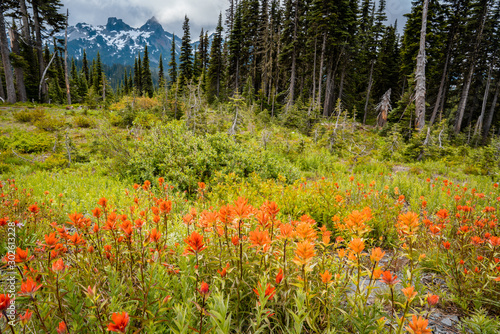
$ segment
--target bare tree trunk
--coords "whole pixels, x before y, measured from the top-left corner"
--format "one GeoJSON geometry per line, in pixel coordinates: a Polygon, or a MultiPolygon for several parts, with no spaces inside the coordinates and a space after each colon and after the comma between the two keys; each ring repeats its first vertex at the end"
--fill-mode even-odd
{"type": "Polygon", "coordinates": [[[365,105],[364,109],[363,124],[366,124],[366,122],[368,111],[368,107],[371,90],[373,81],[373,73],[375,61],[376,60],[372,59],[371,62],[369,77],[368,85],[367,89],[365,105]]]}
{"type": "Polygon", "coordinates": [[[483,142],[485,141],[487,137],[490,130],[494,114],[495,114],[495,109],[497,102],[500,90],[500,80],[498,80],[498,82],[496,86],[495,94],[493,99],[488,117],[485,123],[484,122],[483,133],[483,142]]]}
{"type": "Polygon", "coordinates": [[[294,21],[293,45],[292,58],[291,71],[289,92],[287,104],[285,110],[285,114],[288,112],[289,108],[293,105],[295,96],[296,70],[296,55],[297,51],[296,49],[297,37],[298,15],[299,0],[296,0],[295,16],[294,21]]]}
{"type": "Polygon", "coordinates": [[[491,78],[492,64],[490,64],[488,72],[488,76],[482,103],[481,113],[477,121],[474,131],[473,136],[476,136],[481,129],[482,131],[483,125],[483,121],[485,113],[490,87],[491,78]]]}
{"type": "Polygon", "coordinates": [[[21,29],[24,40],[24,42],[28,45],[32,44],[31,43],[31,39],[29,23],[29,17],[26,5],[25,0],[19,0],[20,8],[21,13],[22,25],[21,29]]]}
{"type": "Polygon", "coordinates": [[[339,91],[339,99],[343,100],[342,99],[343,91],[345,75],[346,73],[347,62],[344,62],[344,66],[342,68],[340,80],[339,91]]]}
{"type": "Polygon", "coordinates": [[[383,128],[387,122],[388,114],[391,108],[390,104],[390,100],[391,90],[390,88],[383,96],[377,108],[379,110],[379,114],[377,117],[377,127],[383,128]]]}
{"type": "MultiPolygon", "coordinates": [[[[35,44],[37,53],[39,70],[40,77],[43,78],[45,69],[42,46],[41,25],[38,6],[38,1],[32,1],[33,19],[34,23],[35,35],[35,44]]],[[[48,87],[42,78],[41,82],[41,91],[43,96],[43,100],[47,100],[46,99],[48,92],[48,87]]]]}
{"type": "Polygon", "coordinates": [[[44,71],[41,76],[41,78],[39,86],[39,100],[41,100],[42,95],[42,91],[43,87],[45,84],[45,76],[47,72],[47,71],[51,64],[57,54],[57,52],[54,52],[53,55],[44,71]]]}
{"type": "MultiPolygon", "coordinates": [[[[312,79],[313,83],[312,92],[312,102],[309,108],[310,109],[312,108],[315,102],[316,86],[316,72],[317,52],[317,39],[315,36],[314,49],[314,53],[313,70],[312,79]]],[[[308,115],[309,117],[310,115],[310,111],[308,115]]]]}
{"type": "Polygon", "coordinates": [[[456,133],[460,132],[465,110],[474,71],[475,67],[476,57],[479,50],[480,43],[481,41],[485,23],[487,16],[488,7],[488,3],[489,2],[485,1],[482,18],[481,21],[480,26],[477,32],[476,39],[472,55],[470,61],[469,68],[463,88],[457,111],[455,126],[454,131],[456,133]]]}
{"type": "Polygon", "coordinates": [[[65,80],[66,87],[67,103],[69,105],[71,105],[71,99],[70,86],[68,70],[68,64],[67,57],[68,59],[67,44],[67,34],[68,22],[69,10],[67,10],[66,22],[65,33],[65,45],[64,60],[65,80]]]}
{"type": "Polygon", "coordinates": [[[4,71],[6,85],[7,95],[7,103],[16,103],[16,93],[13,74],[10,59],[9,57],[10,53],[8,47],[8,42],[6,32],[5,22],[4,18],[3,11],[0,10],[0,49],[4,71]]]}
{"type": "Polygon", "coordinates": [[[447,53],[444,67],[439,89],[431,118],[429,122],[429,126],[432,126],[435,121],[437,114],[438,111],[441,104],[441,100],[444,100],[444,87],[446,80],[447,73],[447,69],[449,64],[449,60],[451,51],[449,47],[449,49],[447,53]]]}
{"type": "MultiPolygon", "coordinates": [[[[0,71],[0,97],[2,100],[2,102],[5,102],[5,97],[6,99],[5,92],[3,86],[3,82],[1,72],[3,71],[0,71]]],[[[0,57],[1,59],[1,54],[0,57]]]]}
{"type": "Polygon", "coordinates": [[[415,104],[415,117],[416,115],[415,123],[415,127],[417,131],[421,131],[425,124],[425,116],[426,112],[425,107],[426,88],[425,79],[426,81],[425,72],[425,48],[426,28],[427,20],[428,4],[429,0],[424,1],[422,16],[422,22],[420,38],[419,52],[417,56],[417,61],[415,77],[416,81],[415,104]]]}
{"type": "Polygon", "coordinates": [[[318,85],[318,94],[317,99],[316,106],[318,109],[321,103],[322,87],[323,74],[324,58],[326,50],[326,35],[327,34],[323,33],[323,39],[322,50],[320,60],[319,70],[318,85]]]}
{"type": "MultiPolygon", "coordinates": [[[[20,102],[27,102],[27,97],[24,80],[24,71],[22,67],[18,66],[14,63],[14,71],[16,80],[15,80],[20,102]]],[[[9,33],[11,45],[11,49],[14,54],[20,56],[19,45],[18,40],[19,36],[15,28],[10,28],[9,33]]]]}
{"type": "Polygon", "coordinates": [[[323,116],[327,117],[328,115],[329,117],[329,100],[331,96],[332,74],[333,69],[332,68],[332,64],[330,64],[327,74],[325,90],[325,96],[323,108],[323,116]]]}

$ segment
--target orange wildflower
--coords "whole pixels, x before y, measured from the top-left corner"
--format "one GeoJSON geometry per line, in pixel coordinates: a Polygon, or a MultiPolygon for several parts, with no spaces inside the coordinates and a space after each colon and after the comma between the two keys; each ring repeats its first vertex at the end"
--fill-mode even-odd
{"type": "Polygon", "coordinates": [[[270,219],[274,221],[276,218],[276,217],[280,210],[275,202],[271,202],[268,201],[264,202],[263,206],[267,212],[270,217],[270,219]]]}
{"type": "Polygon", "coordinates": [[[331,281],[332,277],[332,276],[327,269],[323,274],[320,274],[322,282],[325,284],[327,284],[331,281]]]}
{"type": "Polygon", "coordinates": [[[268,249],[269,245],[271,242],[271,240],[269,236],[269,232],[267,230],[263,231],[260,231],[260,227],[255,230],[250,232],[249,234],[249,238],[252,244],[250,247],[256,247],[265,251],[268,249]]]}
{"type": "Polygon", "coordinates": [[[427,300],[427,301],[429,305],[429,306],[433,306],[437,304],[439,300],[439,296],[435,295],[428,295],[427,300]]]}
{"type": "Polygon", "coordinates": [[[127,327],[129,322],[129,316],[127,312],[117,313],[114,312],[112,315],[112,321],[108,326],[107,330],[109,331],[116,332],[125,333],[127,327]]]}
{"type": "Polygon", "coordinates": [[[382,274],[383,271],[379,268],[376,268],[373,272],[373,279],[379,279],[379,278],[382,274]]]}
{"type": "Polygon", "coordinates": [[[38,290],[42,287],[42,284],[38,285],[33,281],[31,277],[28,277],[26,281],[21,283],[20,293],[23,294],[32,294],[38,290]]]}
{"type": "Polygon", "coordinates": [[[348,245],[348,246],[354,253],[358,254],[362,252],[365,247],[363,239],[357,238],[352,240],[351,241],[348,245]]]}
{"type": "Polygon", "coordinates": [[[382,259],[386,252],[382,252],[381,248],[377,247],[373,249],[372,250],[370,257],[371,261],[375,263],[377,263],[382,259]]]}
{"type": "Polygon", "coordinates": [[[57,330],[57,334],[63,334],[67,333],[67,327],[64,321],[61,321],[58,326],[59,327],[55,330],[57,330]]]}
{"type": "Polygon", "coordinates": [[[406,328],[411,334],[428,334],[432,333],[431,328],[430,330],[427,326],[428,324],[428,320],[423,317],[418,317],[414,315],[412,315],[412,320],[406,328]]]}
{"type": "Polygon", "coordinates": [[[411,302],[417,294],[416,290],[415,292],[413,286],[408,286],[408,287],[401,289],[401,290],[406,297],[409,303],[410,302],[411,302]]]}
{"type": "Polygon", "coordinates": [[[0,313],[8,308],[10,304],[12,301],[9,295],[7,294],[0,294],[0,313]]]}
{"type": "Polygon", "coordinates": [[[102,197],[104,198],[100,198],[97,203],[104,208],[106,208],[107,204],[107,202],[108,202],[106,198],[102,197]]]}
{"type": "MultiPolygon", "coordinates": [[[[271,284],[267,283],[265,292],[265,297],[268,297],[269,300],[271,300],[275,294],[275,286],[274,288],[271,284]]],[[[259,281],[258,286],[258,288],[254,288],[253,291],[258,295],[256,296],[260,296],[259,291],[259,289],[263,289],[259,281]]]]}
{"type": "Polygon", "coordinates": [[[312,259],[315,255],[314,249],[314,245],[307,241],[305,241],[297,243],[297,247],[295,253],[295,257],[293,261],[298,265],[307,265],[312,259]]]}
{"type": "Polygon", "coordinates": [[[31,213],[36,214],[39,212],[39,208],[36,203],[31,205],[28,208],[28,209],[31,213]]]}
{"type": "Polygon", "coordinates": [[[195,254],[205,249],[204,243],[203,240],[203,236],[198,233],[195,230],[188,238],[184,239],[184,241],[187,245],[185,251],[185,253],[190,253],[195,254]]]}
{"type": "Polygon", "coordinates": [[[19,316],[19,319],[23,325],[26,325],[29,321],[34,313],[27,309],[24,314],[19,316]]]}
{"type": "Polygon", "coordinates": [[[29,257],[29,249],[23,250],[21,248],[17,247],[15,257],[15,261],[16,263],[20,263],[32,260],[35,257],[33,256],[29,257]]]}
{"type": "Polygon", "coordinates": [[[297,225],[296,230],[296,235],[300,238],[306,240],[312,241],[316,239],[317,238],[317,234],[316,232],[310,224],[306,222],[302,222],[297,225]]]}
{"type": "Polygon", "coordinates": [[[253,208],[250,204],[249,206],[247,199],[243,198],[244,197],[239,197],[234,203],[234,204],[231,208],[231,210],[234,216],[239,220],[245,219],[249,217],[253,212],[253,208]]]}
{"type": "Polygon", "coordinates": [[[280,233],[279,238],[293,238],[294,234],[294,229],[292,225],[288,224],[281,224],[280,226],[279,224],[280,233]]]}
{"type": "Polygon", "coordinates": [[[382,277],[381,279],[382,281],[390,286],[393,286],[399,282],[397,275],[394,275],[394,277],[390,271],[385,271],[383,272],[382,273],[382,277]]]}
{"type": "Polygon", "coordinates": [[[155,228],[153,228],[150,233],[149,238],[150,242],[155,242],[155,243],[159,242],[159,241],[161,237],[161,232],[160,232],[155,228]]]}
{"type": "Polygon", "coordinates": [[[280,269],[277,275],[276,274],[275,282],[276,280],[276,284],[280,284],[280,283],[282,280],[284,276],[283,271],[281,268],[280,269]]]}
{"type": "Polygon", "coordinates": [[[53,246],[58,243],[59,239],[55,237],[56,233],[57,232],[54,232],[44,236],[45,240],[47,246],[53,246]]]}
{"type": "Polygon", "coordinates": [[[449,250],[451,246],[450,242],[444,241],[443,240],[442,244],[444,248],[448,250],[448,248],[449,250]]]}
{"type": "Polygon", "coordinates": [[[397,226],[398,228],[398,232],[403,235],[413,235],[418,229],[419,223],[418,218],[418,214],[410,211],[408,213],[402,214],[398,216],[398,222],[397,226]]]}
{"type": "Polygon", "coordinates": [[[169,213],[171,211],[172,207],[172,202],[168,200],[167,201],[163,201],[159,204],[159,208],[162,213],[169,213]]]}
{"type": "Polygon", "coordinates": [[[52,270],[56,272],[63,271],[66,267],[64,263],[62,258],[57,259],[52,265],[52,270]]]}
{"type": "Polygon", "coordinates": [[[200,286],[199,290],[198,290],[200,294],[204,297],[208,295],[210,293],[209,284],[203,281],[202,281],[200,286]]]}

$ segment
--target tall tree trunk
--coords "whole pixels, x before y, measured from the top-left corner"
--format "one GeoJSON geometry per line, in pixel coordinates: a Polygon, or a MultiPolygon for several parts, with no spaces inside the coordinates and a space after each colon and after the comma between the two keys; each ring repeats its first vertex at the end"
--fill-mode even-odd
{"type": "Polygon", "coordinates": [[[454,132],[456,133],[460,132],[465,110],[470,88],[474,72],[476,59],[481,41],[488,10],[488,1],[484,1],[483,15],[481,17],[481,22],[478,30],[477,31],[476,39],[474,47],[470,61],[469,68],[463,88],[457,110],[454,132]]]}
{"type": "MultiPolygon", "coordinates": [[[[0,97],[3,101],[4,102],[6,97],[5,94],[5,92],[3,86],[2,74],[1,67],[0,69],[0,97]]],[[[0,57],[1,59],[1,55],[0,53],[0,57]]]]}
{"type": "Polygon", "coordinates": [[[288,100],[286,105],[285,114],[288,112],[289,108],[293,105],[295,97],[296,71],[296,65],[297,51],[296,47],[297,41],[298,14],[299,6],[299,0],[296,0],[295,9],[294,28],[293,39],[292,62],[291,67],[290,84],[288,100]]]}
{"type": "Polygon", "coordinates": [[[24,42],[28,45],[32,44],[31,43],[31,39],[29,21],[29,15],[27,9],[25,0],[19,0],[20,9],[21,13],[22,25],[21,29],[24,40],[24,42]]]}
{"type": "Polygon", "coordinates": [[[493,118],[493,117],[495,113],[495,109],[497,102],[500,90],[500,80],[498,80],[496,87],[495,93],[490,109],[490,111],[487,118],[483,128],[483,142],[485,142],[490,131],[493,118]]]}
{"type": "Polygon", "coordinates": [[[345,77],[347,65],[347,62],[348,61],[344,62],[342,67],[340,80],[339,89],[339,96],[338,98],[342,100],[342,99],[344,84],[345,77]]]}
{"type": "MultiPolygon", "coordinates": [[[[45,66],[44,62],[42,46],[41,24],[39,14],[38,0],[33,0],[32,2],[33,18],[35,34],[35,45],[37,53],[39,69],[40,78],[42,78],[45,70],[45,66]]],[[[42,101],[46,101],[48,93],[48,88],[47,83],[43,81],[41,83],[42,101]]]]}
{"type": "Polygon", "coordinates": [[[326,50],[326,35],[327,34],[323,33],[323,38],[322,49],[321,53],[319,69],[318,86],[318,95],[317,97],[316,108],[320,108],[319,107],[321,103],[322,88],[323,74],[324,58],[326,50]]]}
{"type": "Polygon", "coordinates": [[[366,95],[366,99],[365,103],[363,120],[363,124],[366,124],[366,122],[368,111],[368,107],[371,90],[373,81],[373,73],[375,61],[376,60],[372,59],[370,68],[368,84],[366,95]]]}
{"type": "MultiPolygon", "coordinates": [[[[313,69],[312,80],[313,84],[312,91],[312,101],[310,105],[309,109],[313,108],[315,102],[316,86],[316,72],[317,52],[317,37],[315,37],[314,46],[314,52],[313,69]]],[[[310,116],[310,112],[309,111],[308,116],[310,116]]]]}
{"type": "Polygon", "coordinates": [[[16,93],[13,74],[9,56],[10,54],[8,47],[8,42],[6,32],[5,22],[3,12],[4,11],[0,10],[0,49],[4,71],[5,77],[6,86],[7,94],[7,103],[16,103],[16,93]]]}
{"type": "Polygon", "coordinates": [[[67,103],[69,105],[71,105],[71,99],[70,86],[68,70],[68,64],[67,57],[68,59],[67,44],[67,34],[68,22],[69,10],[67,10],[66,22],[65,33],[65,45],[64,60],[65,80],[66,87],[67,103]]]}
{"type": "Polygon", "coordinates": [[[325,96],[323,108],[323,116],[327,117],[329,116],[329,112],[331,96],[332,91],[333,79],[334,76],[332,72],[333,72],[333,63],[330,63],[327,74],[325,92],[325,96]]]}
{"type": "Polygon", "coordinates": [[[483,121],[485,113],[490,87],[491,78],[492,64],[490,64],[488,72],[488,76],[482,103],[481,113],[478,119],[475,127],[473,136],[476,136],[481,129],[482,131],[483,125],[483,121]]]}
{"type": "Polygon", "coordinates": [[[415,104],[415,117],[416,115],[415,124],[415,128],[420,132],[425,125],[425,116],[426,112],[425,99],[426,95],[425,72],[425,48],[426,28],[427,20],[428,4],[428,0],[424,1],[422,16],[422,24],[421,29],[419,51],[417,57],[417,62],[415,76],[416,81],[415,104]]]}
{"type": "MultiPolygon", "coordinates": [[[[27,102],[27,97],[24,80],[24,71],[22,67],[15,63],[14,64],[14,71],[16,80],[15,81],[17,86],[17,90],[19,97],[20,102],[27,102]]],[[[11,44],[11,48],[12,52],[20,57],[19,45],[18,40],[19,35],[15,29],[11,28],[9,30],[9,35],[11,44]]]]}
{"type": "Polygon", "coordinates": [[[444,92],[446,79],[450,56],[451,50],[451,48],[448,48],[448,49],[444,66],[440,84],[436,100],[429,124],[429,126],[432,126],[435,121],[437,114],[438,111],[440,110],[441,100],[444,100],[444,92]]]}

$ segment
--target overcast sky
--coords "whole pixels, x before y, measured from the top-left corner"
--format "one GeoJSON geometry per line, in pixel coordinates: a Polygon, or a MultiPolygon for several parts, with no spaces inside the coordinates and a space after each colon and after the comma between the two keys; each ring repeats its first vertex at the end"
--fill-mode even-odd
{"type": "MultiPolygon", "coordinates": [[[[83,22],[95,25],[105,25],[108,17],[114,17],[121,18],[126,23],[133,27],[140,27],[150,18],[155,16],[167,31],[181,35],[184,16],[187,15],[190,21],[191,36],[193,40],[198,38],[201,28],[214,32],[220,12],[224,13],[229,1],[225,0],[62,0],[63,5],[70,11],[69,20],[70,25],[83,22]]],[[[411,7],[411,0],[387,0],[387,7],[388,23],[393,24],[395,19],[398,19],[398,30],[401,31],[406,20],[402,15],[409,12],[411,7]]]]}

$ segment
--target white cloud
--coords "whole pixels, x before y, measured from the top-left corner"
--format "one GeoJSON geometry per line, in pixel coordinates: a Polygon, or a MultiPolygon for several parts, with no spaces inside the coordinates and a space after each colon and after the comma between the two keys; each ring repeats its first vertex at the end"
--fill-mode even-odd
{"type": "Polygon", "coordinates": [[[186,14],[189,18],[192,38],[197,37],[202,27],[206,30],[214,31],[218,18],[220,12],[224,12],[229,0],[119,0],[62,0],[64,7],[69,9],[70,13],[69,22],[73,25],[80,22],[85,22],[94,25],[105,25],[108,17],[116,17],[121,19],[126,23],[134,27],[139,27],[145,23],[151,17],[155,16],[163,26],[165,30],[179,34],[182,32],[182,24],[186,14]]]}

